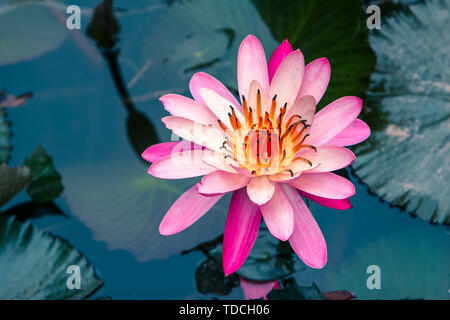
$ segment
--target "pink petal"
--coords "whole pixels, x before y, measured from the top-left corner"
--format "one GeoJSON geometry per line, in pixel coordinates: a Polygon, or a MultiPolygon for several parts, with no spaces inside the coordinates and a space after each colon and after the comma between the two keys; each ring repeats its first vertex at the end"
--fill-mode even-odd
{"type": "Polygon", "coordinates": [[[286,196],[279,184],[277,183],[275,186],[275,191],[270,201],[264,205],[260,207],[265,222],[271,234],[278,239],[282,241],[288,240],[291,236],[293,232],[294,228],[294,220],[293,209],[286,196]]]}
{"type": "Polygon", "coordinates": [[[270,104],[268,102],[267,92],[263,90],[262,86],[260,85],[258,81],[255,80],[251,82],[249,89],[248,105],[252,108],[255,120],[257,117],[257,92],[260,91],[261,101],[261,108],[262,116],[264,117],[265,112],[269,110],[266,109],[270,108],[270,104]]]}
{"type": "Polygon", "coordinates": [[[329,62],[327,58],[320,58],[311,62],[305,67],[305,71],[301,87],[298,93],[297,100],[306,95],[310,95],[313,96],[318,104],[325,92],[327,88],[330,78],[331,72],[331,68],[329,62]]]}
{"type": "Polygon", "coordinates": [[[297,191],[303,196],[323,206],[334,209],[341,210],[345,210],[351,208],[352,208],[352,206],[349,200],[350,199],[331,199],[319,197],[300,190],[297,191]]]}
{"type": "Polygon", "coordinates": [[[277,280],[271,281],[267,281],[263,282],[247,280],[241,277],[239,277],[240,281],[240,284],[243,290],[244,295],[244,299],[248,300],[252,299],[256,299],[265,298],[270,291],[275,288],[275,285],[278,284],[277,280]]]}
{"type": "MultiPolygon", "coordinates": [[[[319,165],[319,162],[310,161],[312,162],[312,167],[309,162],[303,161],[294,161],[289,164],[290,165],[284,166],[283,165],[283,169],[292,171],[293,175],[290,174],[290,172],[282,172],[281,175],[285,175],[287,174],[293,178],[299,176],[300,173],[309,170],[309,171],[319,165]]],[[[308,150],[300,155],[306,159],[310,159],[317,153],[312,150],[311,151],[308,150]]],[[[272,180],[274,180],[273,177],[272,180]]]]}
{"type": "Polygon", "coordinates": [[[171,130],[176,134],[186,140],[194,142],[199,145],[204,146],[212,150],[221,151],[225,137],[223,131],[215,127],[211,127],[200,124],[188,119],[182,118],[180,117],[168,116],[161,119],[167,128],[171,130]]]}
{"type": "Polygon", "coordinates": [[[159,227],[160,235],[171,235],[182,231],[190,226],[205,214],[223,195],[207,196],[200,195],[197,191],[197,187],[194,185],[177,199],[173,205],[170,208],[164,217],[159,227]]]}
{"type": "Polygon", "coordinates": [[[348,146],[352,145],[357,144],[365,140],[369,137],[371,132],[369,126],[363,121],[359,119],[355,119],[350,125],[329,141],[326,143],[327,145],[348,146]]]}
{"type": "Polygon", "coordinates": [[[156,144],[149,147],[144,151],[141,155],[143,159],[149,162],[155,162],[170,155],[175,146],[183,142],[181,141],[175,141],[173,142],[168,142],[156,144]]]}
{"type": "MultiPolygon", "coordinates": [[[[231,113],[231,103],[213,90],[204,88],[200,89],[200,94],[207,106],[215,116],[219,119],[231,130],[233,130],[231,125],[230,120],[229,114],[231,113]]],[[[235,109],[235,112],[237,117],[241,123],[246,123],[243,115],[240,111],[235,109]]]]}
{"type": "MultiPolygon", "coordinates": [[[[299,167],[297,167],[293,168],[295,167],[291,165],[285,168],[293,171],[294,175],[290,175],[292,174],[288,172],[280,172],[269,176],[269,180],[275,182],[286,182],[293,179],[297,178],[301,174],[301,170],[299,170],[299,167]],[[293,170],[296,169],[296,171],[293,170]]],[[[307,163],[307,167],[309,168],[310,167],[307,163]]]]}
{"type": "Polygon", "coordinates": [[[250,178],[238,174],[234,174],[222,171],[215,171],[203,177],[200,183],[197,184],[197,189],[199,193],[208,195],[209,194],[214,194],[225,193],[239,189],[244,187],[250,182],[250,178]]]}
{"type": "Polygon", "coordinates": [[[334,101],[318,112],[315,116],[311,127],[309,131],[310,136],[304,142],[317,146],[325,144],[337,135],[347,127],[354,121],[361,111],[362,105],[362,100],[356,97],[351,96],[347,96],[334,101]]]}
{"type": "Polygon", "coordinates": [[[206,125],[211,125],[218,126],[217,117],[204,105],[189,98],[180,95],[174,94],[166,94],[159,99],[163,104],[166,110],[174,116],[180,117],[192,120],[198,123],[206,125]]]}
{"type": "Polygon", "coordinates": [[[233,192],[229,208],[223,239],[223,268],[226,276],[234,272],[240,268],[248,256],[258,235],[261,218],[261,213],[258,206],[250,201],[244,188],[233,192]]]}
{"type": "Polygon", "coordinates": [[[290,109],[296,100],[297,94],[302,82],[304,70],[304,58],[300,50],[296,50],[285,57],[275,73],[269,88],[269,98],[271,99],[276,95],[277,106],[282,107],[287,103],[287,110],[290,109]]]}
{"type": "Polygon", "coordinates": [[[258,205],[262,205],[268,202],[272,197],[275,191],[275,185],[269,180],[267,176],[263,175],[264,176],[259,176],[252,178],[250,182],[247,186],[247,192],[249,197],[251,201],[258,205]]]}
{"type": "Polygon", "coordinates": [[[303,200],[297,191],[286,184],[283,184],[282,187],[294,210],[294,230],[292,235],[289,240],[292,248],[302,261],[307,265],[313,268],[323,268],[327,260],[327,249],[325,240],[317,223],[303,200]]]}
{"type": "Polygon", "coordinates": [[[293,187],[310,194],[324,198],[335,199],[345,199],[355,195],[355,188],[352,182],[336,174],[329,172],[324,173],[312,173],[310,174],[304,173],[297,178],[288,182],[293,187]]]}
{"type": "Polygon", "coordinates": [[[309,169],[306,169],[305,173],[312,173],[334,171],[345,167],[351,164],[356,158],[352,151],[344,147],[330,146],[320,146],[316,148],[317,152],[314,152],[314,150],[307,150],[298,154],[310,160],[313,164],[313,168],[309,169]]]}
{"type": "MultiPolygon", "coordinates": [[[[314,97],[310,96],[311,95],[307,95],[295,101],[294,105],[290,108],[285,117],[286,121],[289,121],[290,118],[295,115],[300,115],[302,120],[306,120],[306,124],[311,125],[314,115],[316,108],[316,103],[314,97]]],[[[301,125],[298,130],[298,131],[302,129],[301,125]]]]}
{"type": "Polygon", "coordinates": [[[285,39],[275,50],[269,60],[268,65],[269,82],[271,82],[274,75],[280,64],[285,57],[293,51],[293,49],[288,40],[289,39],[285,39]]]}
{"type": "Polygon", "coordinates": [[[240,168],[236,163],[236,165],[232,165],[233,169],[238,173],[241,175],[248,177],[253,177],[252,173],[248,170],[244,168],[240,168]]]}
{"type": "Polygon", "coordinates": [[[209,150],[204,150],[202,154],[202,161],[222,171],[235,174],[238,173],[232,166],[233,163],[234,165],[234,160],[230,159],[230,157],[225,158],[224,154],[215,151],[209,150]]]}
{"type": "Polygon", "coordinates": [[[274,289],[280,289],[280,285],[278,280],[276,280],[274,285],[274,289]]]}
{"type": "Polygon", "coordinates": [[[207,88],[213,90],[227,100],[231,102],[231,104],[237,108],[238,110],[242,110],[242,108],[232,93],[228,90],[224,84],[210,75],[203,72],[199,72],[194,74],[191,78],[189,85],[191,93],[195,100],[201,104],[206,105],[202,98],[199,92],[201,88],[207,88]]]}
{"type": "Polygon", "coordinates": [[[12,94],[7,95],[3,90],[0,94],[2,94],[2,93],[6,95],[6,97],[2,97],[0,104],[0,108],[11,107],[15,107],[24,105],[26,100],[30,98],[34,95],[31,93],[27,93],[21,94],[17,96],[12,94]]]}
{"type": "Polygon", "coordinates": [[[247,99],[250,85],[253,80],[258,81],[261,85],[264,92],[268,92],[269,85],[267,63],[263,47],[257,38],[252,35],[248,35],[241,43],[239,49],[237,63],[238,87],[241,100],[243,94],[247,99]]]}
{"type": "Polygon", "coordinates": [[[202,161],[202,150],[196,150],[194,151],[187,151],[179,153],[174,153],[170,156],[159,160],[153,163],[147,172],[155,177],[165,179],[178,179],[189,178],[208,174],[217,170],[215,167],[209,165],[202,161]]]}

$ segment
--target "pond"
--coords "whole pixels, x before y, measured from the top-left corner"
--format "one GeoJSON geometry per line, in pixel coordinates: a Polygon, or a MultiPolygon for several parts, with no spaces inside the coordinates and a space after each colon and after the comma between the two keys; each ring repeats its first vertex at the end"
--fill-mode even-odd
{"type": "MultiPolygon", "coordinates": [[[[190,228],[176,235],[165,237],[159,234],[158,228],[164,214],[178,197],[200,179],[162,180],[147,174],[149,165],[140,156],[143,146],[171,141],[172,135],[160,119],[168,115],[158,98],[167,92],[189,96],[189,79],[195,72],[204,71],[221,80],[236,94],[236,58],[240,42],[250,33],[259,38],[268,57],[285,37],[302,50],[307,63],[319,57],[329,57],[332,71],[329,89],[318,108],[346,94],[364,99],[363,118],[372,128],[371,138],[353,150],[358,158],[352,167],[338,171],[357,186],[351,209],[341,211],[307,202],[327,241],[328,261],[323,269],[311,269],[294,254],[288,256],[293,269],[278,271],[279,264],[256,259],[251,261],[242,274],[254,280],[271,280],[280,273],[279,279],[293,279],[298,286],[308,287],[315,283],[321,292],[349,290],[360,299],[450,299],[449,206],[448,194],[449,162],[450,66],[448,32],[443,31],[447,42],[426,51],[435,64],[417,67],[424,52],[405,52],[405,47],[420,47],[399,39],[416,35],[416,41],[436,36],[435,30],[449,22],[449,1],[418,3],[379,1],[382,11],[381,30],[367,30],[365,9],[369,2],[352,1],[338,6],[327,0],[321,7],[298,0],[291,10],[299,15],[296,20],[283,8],[272,9],[269,1],[143,1],[114,1],[114,13],[120,30],[109,20],[107,37],[114,38],[113,51],[86,34],[92,20],[104,27],[105,21],[95,20],[94,1],[80,0],[75,3],[81,8],[81,30],[67,30],[65,8],[74,1],[0,1],[0,49],[9,53],[0,56],[0,87],[9,94],[33,93],[22,106],[3,108],[1,120],[9,120],[12,136],[7,142],[12,146],[8,161],[10,167],[20,166],[40,144],[62,178],[63,192],[45,205],[30,205],[30,189],[24,188],[1,208],[2,215],[17,215],[15,222],[3,220],[1,232],[7,223],[27,224],[70,242],[69,250],[77,250],[87,259],[73,264],[83,263],[81,281],[91,282],[77,298],[148,299],[243,299],[243,293],[237,282],[222,290],[223,278],[207,293],[198,286],[199,268],[209,255],[221,250],[219,241],[206,249],[183,252],[222,236],[230,196],[224,197],[213,209],[190,228]],[[371,290],[367,284],[371,265],[380,266],[381,288],[371,290]],[[425,31],[416,31],[407,18],[411,15],[421,18],[435,13],[433,21],[423,20],[425,31]],[[396,60],[389,52],[406,55],[396,60]],[[380,35],[391,40],[386,44],[379,39],[380,35]],[[405,68],[395,67],[399,59],[405,68]],[[413,76],[407,67],[417,68],[413,76]]],[[[0,291],[0,298],[27,298],[27,287],[62,262],[53,247],[36,246],[28,251],[22,248],[29,237],[25,237],[20,249],[0,250],[0,284],[19,284],[16,297],[0,291]],[[23,267],[14,274],[18,263],[23,267]],[[24,259],[24,252],[34,257],[24,259]]],[[[54,271],[60,273],[43,289],[49,294],[37,298],[65,298],[66,263],[54,271]]],[[[264,240],[260,238],[262,254],[272,255],[275,239],[271,237],[265,254],[264,240]]],[[[8,247],[13,236],[0,235],[1,247],[8,247]]]]}

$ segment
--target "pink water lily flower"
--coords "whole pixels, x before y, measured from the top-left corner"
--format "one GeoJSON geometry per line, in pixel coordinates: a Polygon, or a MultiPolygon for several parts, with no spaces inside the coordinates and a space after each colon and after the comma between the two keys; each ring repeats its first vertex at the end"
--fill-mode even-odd
{"type": "Polygon", "coordinates": [[[223,245],[223,267],[226,275],[233,273],[244,263],[257,237],[262,217],[272,235],[282,241],[289,241],[292,248],[305,264],[314,268],[323,268],[327,259],[326,243],[321,231],[302,196],[327,207],[338,209],[347,209],[351,207],[348,198],[355,194],[355,188],[350,181],[331,172],[345,167],[354,162],[355,156],[346,146],[358,143],[366,139],[370,133],[369,127],[357,118],[362,108],[362,100],[356,97],[343,97],[331,103],[315,114],[316,106],[326,90],[331,74],[330,64],[326,58],[317,59],[305,66],[303,55],[300,50],[294,51],[287,40],[280,44],[267,63],[263,47],[255,36],[249,35],[241,43],[238,54],[237,69],[240,103],[222,83],[206,73],[195,73],[190,81],[190,90],[194,100],[174,93],[165,95],[159,98],[170,115],[162,119],[167,128],[185,140],[158,144],[150,147],[142,154],[143,158],[152,163],[148,172],[155,177],[166,179],[176,179],[204,176],[201,181],[185,192],[170,208],[164,217],[159,228],[161,235],[172,235],[184,230],[201,218],[226,193],[233,192],[225,227],[223,245]]]}

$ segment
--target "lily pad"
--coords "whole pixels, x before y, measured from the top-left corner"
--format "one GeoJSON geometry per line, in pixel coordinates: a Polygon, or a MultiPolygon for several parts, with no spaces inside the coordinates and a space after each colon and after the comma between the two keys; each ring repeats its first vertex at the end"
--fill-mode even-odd
{"type": "Polygon", "coordinates": [[[7,111],[2,108],[0,108],[0,164],[8,161],[9,159],[11,146],[10,145],[10,139],[11,135],[10,130],[10,125],[7,120],[6,117],[6,112],[7,111]]]}
{"type": "Polygon", "coordinates": [[[354,293],[360,299],[448,299],[448,281],[450,274],[450,261],[448,253],[450,252],[450,243],[445,230],[437,230],[429,226],[420,224],[411,228],[384,237],[356,250],[353,256],[342,260],[337,272],[326,274],[327,283],[320,286],[324,289],[344,288],[354,293]],[[365,273],[370,265],[377,265],[380,269],[380,289],[369,290],[367,286],[367,280],[372,273],[365,273]]]}
{"type": "Polygon", "coordinates": [[[26,167],[10,167],[5,164],[0,164],[0,207],[7,202],[12,198],[20,191],[30,182],[32,177],[30,173],[30,169],[26,167]]]}
{"type": "Polygon", "coordinates": [[[41,146],[38,146],[26,160],[23,165],[29,168],[33,178],[31,183],[27,188],[27,192],[35,203],[43,203],[50,202],[54,199],[60,196],[64,188],[62,184],[62,177],[54,167],[52,159],[41,146]]]}
{"type": "Polygon", "coordinates": [[[300,48],[305,57],[307,63],[318,58],[327,57],[331,65],[331,78],[328,88],[318,106],[320,108],[341,97],[349,95],[363,98],[369,85],[369,77],[375,66],[375,56],[368,43],[368,30],[366,26],[367,15],[363,10],[360,0],[337,1],[333,0],[312,1],[306,0],[285,0],[281,5],[278,1],[266,0],[252,0],[256,7],[270,28],[275,38],[280,42],[287,38],[294,48],[300,48]]]}
{"type": "Polygon", "coordinates": [[[19,299],[79,299],[86,298],[102,286],[103,282],[98,276],[94,268],[83,255],[66,241],[39,230],[28,223],[22,223],[13,217],[0,216],[0,275],[0,299],[4,300],[19,299]],[[75,265],[80,268],[81,284],[81,289],[68,289],[67,281],[71,274],[66,272],[67,266],[75,265]]]}
{"type": "Polygon", "coordinates": [[[424,4],[413,5],[409,7],[410,14],[401,12],[383,21],[383,28],[370,36],[370,42],[378,57],[376,71],[372,76],[372,85],[368,93],[370,112],[365,117],[372,129],[372,135],[368,142],[357,148],[358,157],[354,164],[355,173],[369,186],[370,190],[391,204],[408,210],[412,215],[433,223],[450,224],[450,198],[448,194],[448,182],[450,178],[450,85],[450,43],[443,30],[447,29],[450,22],[450,6],[448,1],[430,1],[424,4]]]}
{"type": "MultiPolygon", "coordinates": [[[[255,281],[267,281],[284,279],[301,270],[302,266],[288,243],[280,241],[273,237],[266,228],[260,230],[258,237],[245,263],[235,272],[240,276],[247,279],[255,281]]],[[[222,258],[222,247],[221,245],[211,250],[210,254],[220,262],[222,258]]]]}
{"type": "Polygon", "coordinates": [[[42,55],[47,52],[56,48],[63,42],[68,33],[65,23],[66,14],[59,8],[48,6],[45,1],[39,2],[25,1],[23,2],[14,2],[0,5],[0,65],[10,64],[34,58],[42,55]]]}
{"type": "Polygon", "coordinates": [[[88,170],[79,168],[67,168],[62,171],[66,182],[66,189],[65,196],[73,214],[77,216],[87,227],[91,229],[95,240],[106,242],[109,249],[113,250],[117,249],[129,251],[141,262],[153,259],[163,259],[195,246],[199,243],[216,238],[224,229],[229,198],[225,197],[200,219],[187,229],[180,233],[170,236],[162,236],[159,232],[159,225],[166,212],[179,196],[198,181],[192,179],[171,181],[154,178],[146,173],[146,167],[133,158],[117,164],[91,164],[88,170]]]}

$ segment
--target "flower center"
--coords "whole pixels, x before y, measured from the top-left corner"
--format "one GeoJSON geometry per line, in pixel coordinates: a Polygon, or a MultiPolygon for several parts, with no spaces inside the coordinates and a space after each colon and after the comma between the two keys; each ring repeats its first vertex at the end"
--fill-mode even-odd
{"type": "Polygon", "coordinates": [[[303,144],[308,135],[307,131],[309,126],[303,118],[298,114],[290,115],[289,119],[286,119],[287,103],[280,107],[277,106],[277,94],[272,98],[270,106],[263,106],[260,89],[256,94],[256,113],[252,107],[248,105],[247,101],[243,95],[242,98],[245,123],[241,123],[236,115],[234,108],[230,105],[230,113],[228,114],[233,131],[227,129],[225,125],[219,120],[220,127],[226,132],[226,140],[223,146],[227,152],[226,156],[235,161],[239,167],[248,170],[253,175],[268,175],[285,172],[294,175],[294,167],[297,162],[301,162],[304,167],[305,163],[308,167],[312,166],[311,161],[297,154],[301,149],[306,148],[317,150],[314,146],[307,144],[303,144]],[[263,113],[263,110],[268,110],[263,113]]]}

